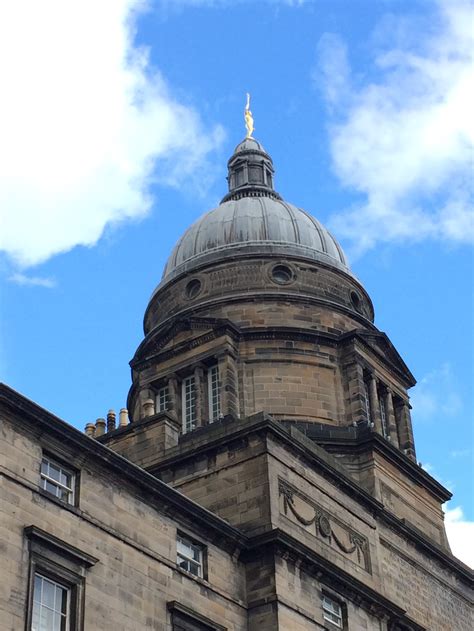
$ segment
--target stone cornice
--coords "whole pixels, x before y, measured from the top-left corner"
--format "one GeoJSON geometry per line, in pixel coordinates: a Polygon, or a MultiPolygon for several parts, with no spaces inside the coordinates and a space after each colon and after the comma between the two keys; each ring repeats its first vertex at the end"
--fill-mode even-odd
{"type": "Polygon", "coordinates": [[[425,628],[406,616],[406,611],[355,577],[331,563],[324,557],[281,529],[274,529],[251,538],[243,555],[244,560],[254,558],[256,553],[263,548],[270,548],[277,552],[281,550],[297,557],[307,569],[315,574],[324,582],[325,579],[340,592],[375,613],[388,615],[390,618],[402,621],[413,631],[426,631],[425,628]]]}
{"type": "MultiPolygon", "coordinates": [[[[159,465],[149,469],[156,475],[161,471],[194,457],[197,448],[200,454],[221,447],[227,443],[252,433],[269,433],[283,442],[286,447],[299,453],[312,465],[316,465],[321,473],[344,492],[368,510],[371,515],[384,521],[387,525],[406,538],[414,545],[434,557],[447,566],[463,580],[470,583],[473,575],[467,566],[434,544],[421,533],[391,513],[382,504],[350,478],[343,468],[331,454],[308,438],[294,427],[287,428],[264,413],[259,413],[241,421],[230,417],[199,429],[186,435],[187,439],[169,451],[170,455],[162,460],[159,465]]],[[[440,491],[449,492],[403,454],[399,453],[400,458],[412,471],[419,475],[419,479],[429,481],[440,491]]],[[[369,436],[379,446],[385,447],[393,453],[398,451],[392,446],[384,443],[383,439],[374,433],[369,436]]]]}
{"type": "Polygon", "coordinates": [[[93,457],[94,461],[112,470],[118,478],[122,477],[128,484],[139,488],[159,500],[164,509],[177,516],[184,515],[198,527],[206,529],[211,540],[218,541],[222,547],[233,551],[246,545],[247,536],[214,514],[180,493],[143,469],[102,444],[86,435],[4,384],[0,382],[0,411],[9,413],[15,418],[15,422],[27,428],[34,428],[36,434],[50,434],[59,438],[73,450],[77,450],[83,456],[93,457]]]}
{"type": "Polygon", "coordinates": [[[143,369],[156,362],[204,344],[209,341],[227,334],[233,339],[238,339],[240,335],[240,329],[228,319],[208,318],[202,318],[198,317],[188,318],[177,317],[161,328],[155,329],[147,335],[138,348],[130,363],[132,369],[138,368],[143,369]],[[171,349],[161,350],[178,332],[192,330],[205,329],[206,333],[176,345],[171,349]]]}
{"type": "MultiPolygon", "coordinates": [[[[232,552],[248,549],[249,538],[244,533],[166,484],[153,475],[47,411],[4,384],[0,384],[0,410],[4,413],[10,413],[17,423],[38,436],[50,435],[79,453],[83,459],[91,458],[100,465],[110,469],[127,484],[147,493],[161,502],[162,510],[178,517],[184,516],[198,527],[206,530],[211,541],[232,552]]],[[[172,464],[193,456],[198,440],[201,452],[217,447],[244,435],[257,432],[270,433],[283,442],[289,448],[298,452],[353,499],[366,507],[373,515],[382,519],[397,532],[405,536],[411,543],[438,559],[465,582],[472,584],[472,573],[467,566],[445,553],[420,533],[386,510],[384,506],[350,479],[333,457],[294,428],[288,429],[262,412],[240,422],[230,417],[190,433],[183,446],[185,450],[175,453],[173,457],[164,459],[160,466],[153,468],[156,472],[172,464]]]]}
{"type": "Polygon", "coordinates": [[[286,302],[313,304],[320,307],[324,307],[334,311],[340,312],[358,322],[369,330],[379,331],[371,320],[339,302],[324,299],[308,293],[299,293],[283,292],[281,288],[271,287],[263,290],[241,291],[211,298],[202,301],[197,304],[185,306],[165,320],[160,323],[147,332],[147,336],[152,334],[163,327],[168,325],[175,320],[179,319],[183,320],[188,319],[201,311],[208,311],[211,307],[214,308],[221,305],[228,305],[245,301],[257,300],[261,303],[278,300],[283,300],[286,302]]]}
{"type": "Polygon", "coordinates": [[[358,429],[356,437],[349,436],[345,437],[341,436],[337,437],[334,431],[332,436],[313,437],[318,444],[323,444],[329,452],[344,453],[360,453],[372,450],[381,454],[399,469],[400,469],[412,480],[426,488],[441,502],[445,502],[452,498],[452,493],[442,485],[419,465],[405,455],[402,451],[391,444],[377,432],[371,431],[365,428],[365,431],[358,429]]]}
{"type": "Polygon", "coordinates": [[[374,355],[397,376],[401,378],[407,388],[413,387],[416,383],[415,378],[385,333],[377,330],[353,329],[355,330],[343,334],[339,337],[341,344],[346,344],[352,342],[360,343],[369,353],[374,355]],[[386,352],[383,352],[381,348],[379,349],[369,342],[372,339],[376,339],[386,346],[386,352]]]}
{"type": "Polygon", "coordinates": [[[95,557],[66,542],[65,542],[53,535],[33,525],[24,528],[24,534],[29,540],[37,542],[46,547],[54,551],[71,558],[77,563],[87,568],[94,566],[99,560],[95,557]]]}

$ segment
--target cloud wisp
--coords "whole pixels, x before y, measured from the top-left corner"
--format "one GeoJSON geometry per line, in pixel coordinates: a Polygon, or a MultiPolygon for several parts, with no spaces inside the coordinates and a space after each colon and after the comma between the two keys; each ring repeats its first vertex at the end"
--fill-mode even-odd
{"type": "MultiPolygon", "coordinates": [[[[229,8],[238,4],[248,3],[250,0],[159,0],[159,6],[163,9],[169,10],[172,9],[174,10],[186,8],[229,8]]],[[[309,4],[315,0],[260,0],[264,3],[271,5],[281,5],[291,7],[301,7],[306,4],[309,4]]]]}
{"type": "Polygon", "coordinates": [[[451,364],[447,362],[425,375],[417,384],[413,390],[411,396],[411,402],[413,409],[413,417],[415,421],[421,421],[442,420],[448,418],[453,418],[461,413],[463,406],[462,399],[456,385],[456,379],[451,364]]]}
{"type": "Polygon", "coordinates": [[[438,0],[435,15],[425,16],[429,26],[421,36],[422,29],[411,28],[404,21],[386,27],[383,50],[375,51],[372,77],[358,82],[351,75],[346,45],[337,35],[327,34],[320,40],[315,77],[325,96],[330,112],[330,147],[335,172],[344,185],[358,194],[360,201],[332,218],[332,227],[338,235],[352,241],[354,255],[364,252],[379,242],[417,242],[427,239],[435,239],[452,244],[474,242],[474,223],[471,174],[474,139],[473,59],[472,54],[471,7],[467,0],[438,0]]]}
{"type": "Polygon", "coordinates": [[[133,41],[135,18],[146,4],[140,0],[105,0],[99,3],[89,0],[78,3],[50,0],[40,3],[19,1],[0,5],[0,74],[2,85],[2,100],[0,106],[0,249],[22,267],[36,264],[78,245],[91,246],[101,237],[106,226],[123,220],[144,217],[151,206],[148,187],[156,180],[175,186],[207,164],[206,157],[221,141],[223,132],[220,127],[205,128],[196,111],[175,99],[160,72],[150,67],[146,51],[135,46],[133,41]]]}
{"type": "Polygon", "coordinates": [[[33,286],[46,288],[50,289],[55,288],[57,284],[55,279],[47,277],[35,276],[30,276],[20,272],[16,272],[9,277],[8,281],[21,286],[33,286]]]}

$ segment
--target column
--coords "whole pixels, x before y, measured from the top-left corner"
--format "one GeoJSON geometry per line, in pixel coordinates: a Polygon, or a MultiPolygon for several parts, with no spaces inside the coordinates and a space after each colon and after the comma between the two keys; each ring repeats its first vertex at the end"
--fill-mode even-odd
{"type": "Polygon", "coordinates": [[[221,382],[221,411],[224,416],[229,414],[235,417],[239,417],[238,409],[237,386],[237,369],[235,356],[228,350],[218,356],[219,375],[221,382]]]}
{"type": "Polygon", "coordinates": [[[387,421],[388,430],[390,438],[390,441],[395,447],[399,447],[398,435],[395,415],[393,403],[393,394],[391,389],[387,388],[385,394],[385,405],[387,421]]]}
{"type": "Polygon", "coordinates": [[[169,390],[169,404],[168,411],[170,415],[174,420],[178,421],[179,407],[179,393],[178,380],[175,374],[170,374],[167,380],[167,386],[169,390]]]}
{"type": "Polygon", "coordinates": [[[348,424],[362,420],[368,421],[365,403],[365,389],[363,369],[360,364],[354,362],[345,366],[345,379],[347,380],[348,394],[348,398],[346,398],[347,412],[346,418],[348,424]]]}
{"type": "Polygon", "coordinates": [[[403,400],[399,408],[399,421],[398,425],[399,429],[399,439],[400,447],[409,458],[416,461],[416,455],[413,435],[409,403],[403,400]]]}
{"type": "Polygon", "coordinates": [[[382,425],[380,412],[380,408],[378,396],[377,385],[377,381],[374,375],[371,374],[369,385],[370,409],[375,431],[380,434],[383,435],[382,425]]]}
{"type": "Polygon", "coordinates": [[[204,411],[204,407],[205,399],[203,390],[204,386],[204,367],[200,364],[195,367],[193,372],[195,385],[195,398],[196,420],[196,427],[199,427],[203,425],[203,419],[207,417],[204,411]]]}

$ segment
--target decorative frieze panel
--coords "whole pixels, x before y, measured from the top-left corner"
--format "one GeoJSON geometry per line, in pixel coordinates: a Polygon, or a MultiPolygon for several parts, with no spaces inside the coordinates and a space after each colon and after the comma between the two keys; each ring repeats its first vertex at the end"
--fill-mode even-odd
{"type": "Polygon", "coordinates": [[[371,573],[370,553],[367,538],[354,530],[329,513],[308,497],[284,481],[279,479],[280,512],[299,525],[305,528],[309,532],[327,545],[341,553],[366,571],[371,573]]]}

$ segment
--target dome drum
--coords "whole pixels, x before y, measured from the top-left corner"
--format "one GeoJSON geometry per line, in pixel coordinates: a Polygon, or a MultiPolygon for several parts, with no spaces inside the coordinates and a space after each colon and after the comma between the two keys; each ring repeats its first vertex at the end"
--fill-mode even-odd
{"type": "MultiPolygon", "coordinates": [[[[198,267],[193,266],[189,272],[185,271],[156,291],[150,302],[145,317],[144,327],[147,334],[171,318],[188,314],[215,317],[228,317],[221,314],[231,303],[233,316],[239,326],[245,323],[245,304],[250,301],[261,300],[267,304],[292,303],[301,305],[304,312],[311,303],[320,310],[337,311],[347,320],[340,330],[350,330],[359,326],[370,326],[374,316],[372,304],[368,295],[356,279],[333,266],[329,266],[315,260],[287,256],[281,257],[278,249],[274,254],[269,251],[265,254],[246,251],[237,257],[214,260],[204,259],[198,267]]],[[[304,320],[294,322],[291,326],[306,326],[304,320]]]]}

